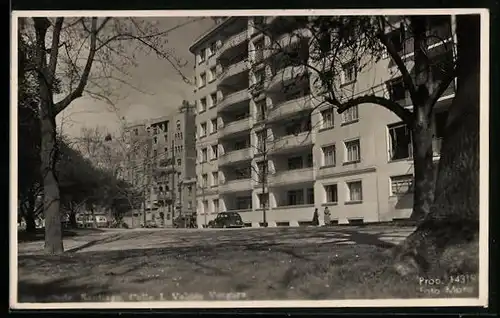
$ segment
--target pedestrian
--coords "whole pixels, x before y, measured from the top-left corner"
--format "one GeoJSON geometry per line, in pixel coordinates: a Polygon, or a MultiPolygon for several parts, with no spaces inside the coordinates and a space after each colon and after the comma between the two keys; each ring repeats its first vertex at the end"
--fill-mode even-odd
{"type": "Polygon", "coordinates": [[[325,207],[324,212],[324,220],[325,226],[329,226],[331,222],[330,215],[331,215],[328,207],[325,207]]]}
{"type": "Polygon", "coordinates": [[[316,208],[313,215],[312,225],[314,226],[318,226],[319,224],[319,218],[318,209],[316,208]]]}

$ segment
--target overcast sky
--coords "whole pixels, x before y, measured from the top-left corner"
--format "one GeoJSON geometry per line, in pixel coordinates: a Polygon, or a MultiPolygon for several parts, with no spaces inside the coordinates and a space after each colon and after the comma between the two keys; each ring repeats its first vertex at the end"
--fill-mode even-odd
{"type": "MultiPolygon", "coordinates": [[[[139,65],[128,70],[132,75],[132,84],[147,92],[146,94],[127,86],[122,85],[118,94],[122,97],[117,103],[118,112],[104,102],[94,100],[86,95],[76,100],[64,111],[57,117],[57,124],[64,134],[76,138],[80,133],[82,127],[106,126],[111,133],[119,128],[121,116],[125,116],[127,121],[134,121],[163,116],[167,115],[179,106],[184,99],[192,100],[193,88],[187,85],[168,62],[153,55],[137,54],[136,59],[139,65]]],[[[194,58],[189,51],[189,46],[201,35],[214,25],[213,19],[203,19],[178,28],[168,34],[168,47],[175,50],[175,54],[182,60],[187,60],[188,64],[181,70],[189,78],[193,77],[194,58]]],[[[158,28],[167,30],[192,18],[177,18],[155,18],[158,22],[158,28]]]]}

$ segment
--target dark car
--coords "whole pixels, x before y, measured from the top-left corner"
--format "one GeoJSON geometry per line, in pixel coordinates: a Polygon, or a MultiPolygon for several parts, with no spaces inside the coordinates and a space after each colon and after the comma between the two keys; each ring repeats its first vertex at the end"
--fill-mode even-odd
{"type": "Polygon", "coordinates": [[[173,222],[173,226],[176,228],[195,228],[196,226],[196,221],[194,217],[190,216],[179,215],[173,222]]]}
{"type": "Polygon", "coordinates": [[[209,227],[216,228],[239,228],[244,227],[244,224],[241,217],[239,213],[233,212],[222,212],[217,215],[215,219],[209,222],[209,227]]]}

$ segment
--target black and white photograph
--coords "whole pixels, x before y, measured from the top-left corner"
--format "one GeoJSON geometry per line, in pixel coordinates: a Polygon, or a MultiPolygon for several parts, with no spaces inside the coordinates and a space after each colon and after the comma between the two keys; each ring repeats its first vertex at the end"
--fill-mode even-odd
{"type": "Polygon", "coordinates": [[[10,306],[15,309],[114,308],[382,307],[488,306],[488,296],[489,18],[488,9],[386,9],[382,10],[278,10],[64,11],[13,11],[11,17],[11,80],[10,293],[10,306]]]}

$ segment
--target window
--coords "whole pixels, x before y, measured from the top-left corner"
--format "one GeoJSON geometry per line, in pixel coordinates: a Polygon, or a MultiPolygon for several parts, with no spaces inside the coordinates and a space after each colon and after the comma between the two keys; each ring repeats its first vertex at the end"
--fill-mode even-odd
{"type": "Polygon", "coordinates": [[[345,124],[356,121],[359,119],[358,110],[358,106],[353,106],[348,109],[343,113],[342,114],[342,123],[345,124]]]}
{"type": "Polygon", "coordinates": [[[258,152],[264,152],[265,143],[267,138],[267,130],[264,130],[257,132],[257,148],[258,152]]]}
{"type": "Polygon", "coordinates": [[[212,160],[214,160],[218,158],[218,145],[213,145],[211,146],[212,154],[212,160]]]}
{"type": "Polygon", "coordinates": [[[182,162],[182,160],[181,159],[177,159],[177,165],[180,166],[181,166],[182,162]]]}
{"type": "Polygon", "coordinates": [[[335,166],[336,164],[336,150],[335,145],[331,145],[322,148],[323,154],[323,166],[335,166]]]}
{"type": "Polygon", "coordinates": [[[247,141],[245,140],[239,140],[234,142],[234,150],[239,150],[247,148],[247,141]]]}
{"type": "Polygon", "coordinates": [[[251,167],[247,167],[243,168],[235,168],[234,171],[235,179],[238,180],[247,179],[251,178],[251,167]]]}
{"type": "Polygon", "coordinates": [[[406,97],[406,91],[402,78],[396,78],[398,79],[391,80],[387,82],[387,89],[388,89],[391,100],[395,101],[399,101],[405,99],[406,97]]]}
{"type": "Polygon", "coordinates": [[[217,106],[216,105],[218,101],[217,100],[217,94],[215,93],[211,93],[213,94],[210,94],[211,103],[211,107],[217,106]]]}
{"type": "Polygon", "coordinates": [[[362,201],[362,182],[360,181],[355,181],[351,182],[348,182],[347,185],[349,196],[348,198],[350,202],[358,202],[362,201]]]}
{"type": "Polygon", "coordinates": [[[392,176],[390,179],[391,183],[391,195],[395,196],[399,195],[403,195],[414,192],[413,191],[413,182],[414,178],[412,174],[407,174],[409,175],[392,176]]]}
{"type": "Polygon", "coordinates": [[[321,112],[322,120],[322,129],[333,128],[334,126],[334,112],[333,108],[330,108],[321,112]]]}
{"type": "Polygon", "coordinates": [[[212,132],[212,133],[216,133],[218,131],[217,118],[215,118],[211,120],[212,132]]]}
{"type": "Polygon", "coordinates": [[[200,63],[204,62],[206,58],[206,50],[207,49],[203,48],[200,53],[200,60],[199,58],[200,63]]]}
{"type": "Polygon", "coordinates": [[[168,147],[164,147],[164,154],[167,154],[168,152],[168,147]]]}
{"type": "Polygon", "coordinates": [[[188,209],[192,209],[193,206],[192,201],[188,201],[188,209]]]}
{"type": "Polygon", "coordinates": [[[311,153],[310,152],[307,156],[306,163],[306,167],[310,168],[313,167],[313,154],[311,153]]]}
{"type": "Polygon", "coordinates": [[[353,82],[356,80],[356,63],[354,60],[342,65],[342,83],[345,84],[353,82]]]}
{"type": "Polygon", "coordinates": [[[345,143],[346,153],[346,157],[345,161],[348,162],[359,162],[360,160],[360,143],[359,139],[355,139],[357,140],[347,141],[345,143]]]}
{"type": "Polygon", "coordinates": [[[209,57],[212,57],[217,51],[217,45],[215,41],[211,43],[210,42],[209,51],[209,57]]]}
{"type": "Polygon", "coordinates": [[[206,136],[207,132],[207,123],[205,122],[206,123],[201,123],[200,126],[200,136],[202,137],[206,136]]]}
{"type": "Polygon", "coordinates": [[[259,62],[263,59],[264,55],[264,40],[262,39],[258,41],[257,40],[254,44],[255,56],[255,62],[259,62]]]}
{"type": "Polygon", "coordinates": [[[205,86],[206,84],[206,73],[202,73],[201,75],[200,73],[200,79],[199,86],[200,88],[205,86]]]}
{"type": "Polygon", "coordinates": [[[203,148],[202,151],[202,159],[201,157],[202,161],[200,162],[206,162],[208,157],[207,154],[207,148],[203,148]]]}
{"type": "Polygon", "coordinates": [[[211,69],[210,67],[209,74],[209,81],[210,83],[216,80],[216,67],[212,67],[211,69]]]}
{"type": "Polygon", "coordinates": [[[153,143],[156,144],[157,144],[157,137],[155,137],[157,136],[153,137],[153,143]]]}
{"type": "Polygon", "coordinates": [[[208,186],[208,176],[207,174],[203,174],[202,177],[202,187],[205,188],[208,186]]]}
{"type": "Polygon", "coordinates": [[[216,171],[214,172],[212,172],[212,186],[217,186],[219,183],[218,172],[216,171]]]}
{"type": "Polygon", "coordinates": [[[259,182],[264,182],[268,172],[268,166],[267,162],[263,161],[257,163],[258,175],[259,182]]]}
{"type": "Polygon", "coordinates": [[[218,213],[219,211],[219,199],[213,199],[214,213],[218,213]]]}
{"type": "Polygon", "coordinates": [[[288,170],[292,170],[299,169],[303,168],[303,161],[301,156],[296,156],[298,157],[294,157],[288,158],[288,170]]]}
{"type": "Polygon", "coordinates": [[[264,208],[264,207],[268,208],[269,206],[269,202],[268,197],[269,197],[268,193],[260,193],[259,195],[258,193],[259,204],[260,208],[264,208]]]}
{"type": "Polygon", "coordinates": [[[177,120],[176,125],[177,130],[181,130],[181,121],[179,120],[177,120]]]}
{"type": "Polygon", "coordinates": [[[134,135],[137,136],[138,136],[139,132],[137,128],[135,128],[134,131],[134,135]]]}
{"type": "Polygon", "coordinates": [[[338,189],[336,184],[332,184],[334,185],[327,185],[323,188],[325,188],[326,196],[326,202],[329,203],[337,203],[338,201],[338,189]]]}
{"type": "Polygon", "coordinates": [[[260,70],[255,71],[254,75],[255,79],[255,85],[263,85],[265,80],[265,71],[264,69],[260,69],[260,70]]]}
{"type": "Polygon", "coordinates": [[[206,111],[207,107],[207,102],[206,98],[202,98],[201,100],[200,98],[200,112],[202,112],[206,111]]]}
{"type": "Polygon", "coordinates": [[[307,191],[307,204],[314,204],[314,188],[308,188],[307,191]]]}
{"type": "Polygon", "coordinates": [[[208,200],[204,200],[202,203],[203,207],[203,210],[206,215],[209,211],[207,210],[209,210],[208,207],[208,200]]]}
{"type": "Polygon", "coordinates": [[[304,204],[304,200],[303,191],[302,189],[298,190],[291,190],[287,192],[287,205],[291,206],[295,205],[299,205],[304,204]]]}
{"type": "Polygon", "coordinates": [[[157,151],[155,148],[153,151],[153,158],[157,158],[157,151]]]}
{"type": "Polygon", "coordinates": [[[252,209],[252,198],[250,195],[249,197],[245,196],[246,197],[236,197],[236,208],[237,210],[241,210],[252,209]]]}
{"type": "Polygon", "coordinates": [[[164,136],[164,141],[167,142],[168,140],[168,134],[165,133],[164,136]]]}
{"type": "Polygon", "coordinates": [[[266,100],[264,99],[256,103],[257,115],[257,119],[258,121],[265,120],[266,118],[266,111],[267,109],[266,100]]]}
{"type": "Polygon", "coordinates": [[[394,160],[405,159],[412,157],[412,139],[411,132],[405,124],[399,123],[392,125],[388,126],[389,134],[389,150],[390,160],[394,160]]]}
{"type": "Polygon", "coordinates": [[[154,135],[158,134],[158,128],[155,124],[155,126],[153,126],[153,134],[156,134],[154,135]]]}

